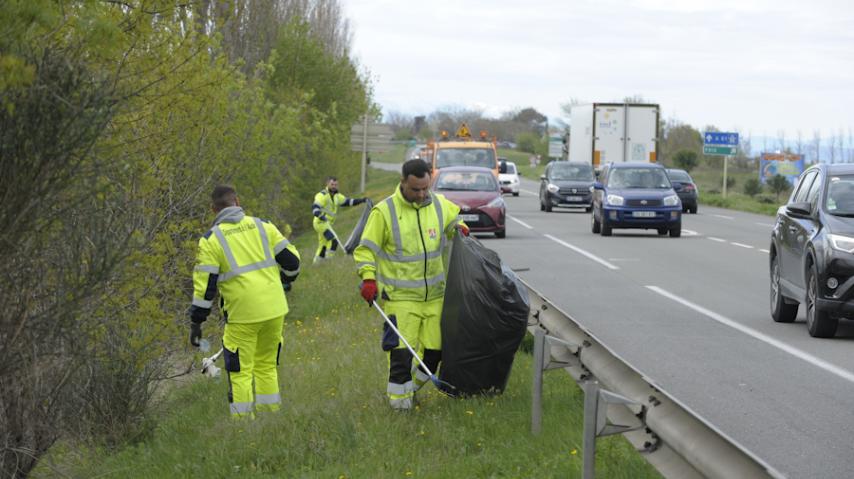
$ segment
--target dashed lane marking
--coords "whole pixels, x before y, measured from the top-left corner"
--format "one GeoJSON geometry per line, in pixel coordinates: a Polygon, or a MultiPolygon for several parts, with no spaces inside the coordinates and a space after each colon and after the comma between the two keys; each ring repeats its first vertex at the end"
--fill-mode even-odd
{"type": "Polygon", "coordinates": [[[744,325],[736,321],[707,309],[656,286],[648,285],[646,287],[652,291],[699,313],[724,325],[728,326],[789,354],[850,382],[854,383],[854,373],[826,361],[781,341],[744,325]]]}
{"type": "Polygon", "coordinates": [[[568,248],[612,270],[616,270],[620,269],[620,268],[607,261],[584,250],[575,246],[565,242],[549,234],[545,234],[544,236],[559,244],[568,248]]]}
{"type": "Polygon", "coordinates": [[[533,229],[533,227],[522,221],[516,218],[509,215],[506,217],[517,223],[528,229],[533,229]]]}

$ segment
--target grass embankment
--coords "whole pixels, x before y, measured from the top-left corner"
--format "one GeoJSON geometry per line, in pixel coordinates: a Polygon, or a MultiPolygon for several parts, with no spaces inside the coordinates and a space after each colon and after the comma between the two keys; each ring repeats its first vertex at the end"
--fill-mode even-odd
{"type": "Polygon", "coordinates": [[[535,181],[539,181],[539,177],[543,174],[548,159],[541,159],[540,164],[536,167],[531,167],[529,160],[531,154],[515,150],[499,148],[498,153],[499,157],[503,157],[516,164],[518,173],[524,178],[535,181]]]}
{"type": "MultiPolygon", "coordinates": [[[[318,265],[311,264],[315,238],[311,233],[295,239],[304,261],[301,275],[288,297],[291,310],[285,321],[283,359],[280,371],[283,411],[260,416],[254,421],[230,421],[227,410],[225,380],[200,377],[169,391],[152,438],[117,452],[88,447],[66,447],[52,454],[53,471],[43,466],[35,476],[54,476],[58,471],[74,477],[176,477],[387,478],[580,477],[583,397],[578,387],[562,371],[546,374],[544,389],[544,432],[536,437],[530,434],[531,356],[518,352],[507,390],[502,396],[455,400],[439,395],[431,385],[418,395],[420,406],[409,414],[390,411],[385,394],[387,378],[386,358],[380,347],[381,318],[360,299],[352,257],[340,256],[318,265]]],[[[607,437],[598,440],[597,469],[600,477],[617,478],[659,477],[622,437],[607,437]]],[[[389,194],[397,180],[397,174],[372,170],[368,194],[376,200],[389,194]]],[[[353,208],[342,215],[336,227],[341,235],[349,234],[361,209],[353,208]]],[[[207,337],[218,341],[214,320],[205,324],[207,337]]]]}

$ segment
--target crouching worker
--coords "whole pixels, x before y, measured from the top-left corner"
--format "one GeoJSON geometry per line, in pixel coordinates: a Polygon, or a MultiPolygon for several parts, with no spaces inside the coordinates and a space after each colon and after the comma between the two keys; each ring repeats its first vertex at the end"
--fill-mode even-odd
{"type": "Polygon", "coordinates": [[[226,322],[223,338],[223,355],[228,381],[228,399],[232,418],[254,417],[255,411],[277,411],[281,402],[277,372],[282,344],[283,321],[288,309],[285,293],[299,273],[300,261],[298,251],[271,222],[245,215],[234,188],[227,186],[217,186],[212,192],[212,208],[216,216],[213,226],[199,241],[198,254],[194,270],[194,294],[189,313],[191,321],[190,343],[198,347],[201,337],[201,325],[209,315],[217,290],[222,297],[221,305],[226,322]]]}
{"type": "MultiPolygon", "coordinates": [[[[467,236],[468,228],[458,217],[460,208],[441,195],[430,192],[431,167],[422,160],[410,160],[403,164],[401,181],[393,194],[372,208],[359,244],[353,253],[362,282],[361,295],[370,304],[380,296],[384,301],[384,309],[409,344],[418,349],[423,349],[423,362],[435,374],[441,360],[441,333],[440,324],[445,288],[445,272],[443,252],[458,229],[467,236]]],[[[391,407],[397,410],[412,409],[414,393],[430,378],[419,366],[413,377],[413,356],[389,327],[383,339],[383,349],[389,351],[389,370],[387,392],[391,407]]]]}
{"type": "Polygon", "coordinates": [[[337,178],[331,176],[326,179],[325,188],[316,194],[312,205],[313,227],[318,236],[318,245],[313,262],[316,263],[334,255],[339,245],[332,231],[332,226],[334,225],[339,206],[354,206],[365,202],[367,198],[348,198],[338,192],[338,183],[337,178]]]}

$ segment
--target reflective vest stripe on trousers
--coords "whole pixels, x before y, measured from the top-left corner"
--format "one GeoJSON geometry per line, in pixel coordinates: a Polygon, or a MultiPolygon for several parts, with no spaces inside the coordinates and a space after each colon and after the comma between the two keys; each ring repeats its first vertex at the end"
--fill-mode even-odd
{"type": "Polygon", "coordinates": [[[218,224],[213,230],[223,250],[230,268],[229,272],[219,275],[217,282],[223,282],[240,275],[269,267],[276,267],[277,265],[271,251],[268,238],[266,232],[260,219],[254,217],[254,222],[259,233],[265,257],[264,261],[254,263],[238,267],[232,251],[225,238],[225,237],[218,224]]]}

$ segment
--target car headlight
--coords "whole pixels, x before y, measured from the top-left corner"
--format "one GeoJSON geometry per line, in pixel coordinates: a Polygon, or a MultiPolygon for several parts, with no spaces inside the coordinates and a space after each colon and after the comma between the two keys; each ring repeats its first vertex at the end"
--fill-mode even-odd
{"type": "Polygon", "coordinates": [[[612,194],[608,194],[606,198],[606,202],[608,205],[615,206],[620,206],[624,205],[624,198],[620,196],[612,194]]]}
{"type": "Polygon", "coordinates": [[[559,189],[560,188],[556,185],[549,183],[547,186],[547,190],[552,193],[558,193],[559,189]]]}
{"type": "Polygon", "coordinates": [[[488,207],[504,207],[505,205],[504,199],[502,197],[498,196],[491,201],[485,206],[488,207]]]}
{"type": "Polygon", "coordinates": [[[589,192],[592,194],[593,193],[595,189],[593,185],[592,184],[589,188],[589,192]]]}
{"type": "Polygon", "coordinates": [[[679,197],[676,195],[670,195],[672,196],[668,196],[663,199],[663,204],[666,206],[677,206],[679,203],[679,197]]]}
{"type": "Polygon", "coordinates": [[[850,253],[854,253],[854,238],[852,237],[834,234],[828,234],[828,238],[833,248],[842,251],[850,253]]]}

